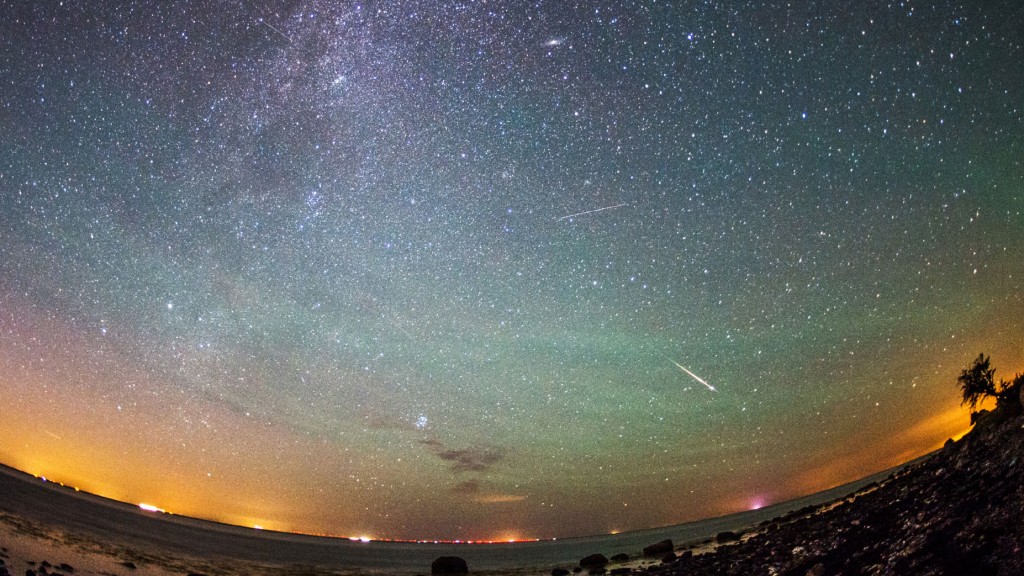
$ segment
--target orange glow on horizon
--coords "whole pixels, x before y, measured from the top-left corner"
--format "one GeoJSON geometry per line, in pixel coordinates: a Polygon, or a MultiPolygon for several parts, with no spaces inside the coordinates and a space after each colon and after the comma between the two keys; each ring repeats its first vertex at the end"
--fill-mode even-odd
{"type": "Polygon", "coordinates": [[[850,446],[832,457],[827,462],[794,477],[793,486],[797,494],[809,494],[831,488],[899,465],[939,449],[948,438],[958,439],[970,431],[968,410],[957,406],[925,419],[873,446],[850,446]]]}
{"type": "MultiPolygon", "coordinates": [[[[171,508],[186,516],[244,527],[338,538],[348,538],[363,542],[372,540],[410,542],[491,543],[536,541],[514,532],[499,533],[487,538],[457,539],[407,539],[359,535],[355,537],[307,530],[266,519],[267,515],[255,516],[222,511],[204,504],[204,497],[216,502],[212,494],[188,492],[185,496],[176,482],[168,483],[166,475],[159,481],[139,482],[131,492],[123,488],[103,489],[106,484],[102,479],[90,478],[83,474],[94,470],[87,466],[83,471],[77,463],[90,460],[93,449],[84,445],[76,448],[85,457],[68,462],[60,462],[46,457],[46,450],[33,451],[31,459],[15,458],[10,465],[52,482],[123,502],[160,502],[163,508],[152,505],[153,510],[140,506],[145,510],[159,513],[171,508]],[[18,466],[23,460],[28,466],[18,466]]],[[[970,430],[967,410],[955,406],[915,424],[874,447],[847,451],[825,464],[794,477],[790,489],[769,496],[773,503],[826,489],[904,462],[940,448],[947,437],[957,439],[970,430]]],[[[718,513],[724,514],[757,508],[748,492],[747,496],[724,505],[718,513]]],[[[494,503],[507,501],[504,497],[485,499],[494,503]]],[[[621,530],[615,529],[610,534],[619,534],[621,530]]],[[[766,496],[760,495],[762,505],[766,496]]]]}

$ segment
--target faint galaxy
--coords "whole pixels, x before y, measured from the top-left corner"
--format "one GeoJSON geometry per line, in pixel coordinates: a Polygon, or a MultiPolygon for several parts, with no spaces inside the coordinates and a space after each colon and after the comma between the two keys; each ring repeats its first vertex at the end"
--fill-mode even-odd
{"type": "Polygon", "coordinates": [[[1024,370],[1024,11],[1018,3],[783,3],[699,1],[497,2],[291,0],[270,2],[0,2],[0,462],[130,502],[148,502],[176,513],[283,530],[405,539],[565,537],[665,525],[764,505],[843,483],[923,454],[966,428],[954,377],[982,350],[1005,377],[1024,370]]]}

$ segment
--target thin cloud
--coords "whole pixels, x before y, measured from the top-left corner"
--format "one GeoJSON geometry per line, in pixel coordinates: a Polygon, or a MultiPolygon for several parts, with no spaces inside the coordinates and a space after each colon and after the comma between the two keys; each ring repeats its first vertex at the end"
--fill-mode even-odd
{"type": "Polygon", "coordinates": [[[518,502],[525,500],[528,496],[511,494],[481,494],[483,495],[474,496],[473,500],[478,503],[485,504],[498,504],[518,502]]]}
{"type": "Polygon", "coordinates": [[[486,490],[483,484],[479,481],[475,479],[457,483],[450,492],[459,496],[464,497],[475,503],[482,504],[500,504],[518,502],[526,499],[527,497],[523,495],[501,493],[497,493],[486,490]]]}
{"type": "Polygon", "coordinates": [[[470,480],[468,481],[460,482],[453,487],[452,492],[461,495],[477,495],[480,491],[480,483],[476,480],[470,480]]]}

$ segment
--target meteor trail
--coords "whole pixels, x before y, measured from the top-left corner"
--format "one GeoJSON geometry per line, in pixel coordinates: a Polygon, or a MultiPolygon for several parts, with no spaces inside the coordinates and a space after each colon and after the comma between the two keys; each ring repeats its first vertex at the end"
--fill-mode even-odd
{"type": "Polygon", "coordinates": [[[567,215],[557,218],[558,221],[579,216],[603,211],[617,208],[627,206],[627,203],[620,203],[620,204],[589,210],[567,215]]]}
{"type": "Polygon", "coordinates": [[[688,369],[676,362],[666,355],[662,355],[676,366],[694,379],[708,388],[711,392],[717,392],[716,388],[709,384],[704,380],[692,372],[688,369]]]}
{"type": "Polygon", "coordinates": [[[263,19],[264,18],[258,18],[257,21],[263,24],[287,40],[290,45],[292,43],[292,39],[286,34],[279,29],[263,19]]]}

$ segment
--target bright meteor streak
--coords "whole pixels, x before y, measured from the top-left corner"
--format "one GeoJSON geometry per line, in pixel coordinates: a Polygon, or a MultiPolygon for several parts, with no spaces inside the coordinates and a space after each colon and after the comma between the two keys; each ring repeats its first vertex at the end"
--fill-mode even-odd
{"type": "Polygon", "coordinates": [[[628,203],[620,203],[620,204],[609,206],[576,213],[563,216],[557,218],[558,221],[579,216],[613,209],[626,206],[628,203]]]}
{"type": "Polygon", "coordinates": [[[695,374],[685,367],[676,362],[670,358],[666,355],[665,357],[676,366],[697,381],[708,388],[711,392],[717,392],[716,388],[709,384],[704,380],[695,374]]]}

